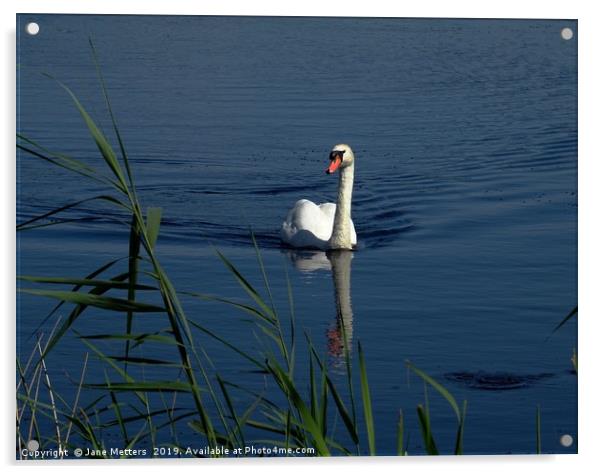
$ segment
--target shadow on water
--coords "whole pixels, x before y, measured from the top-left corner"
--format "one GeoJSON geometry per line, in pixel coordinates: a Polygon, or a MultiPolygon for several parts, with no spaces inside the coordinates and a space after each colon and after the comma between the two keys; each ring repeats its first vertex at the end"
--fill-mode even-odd
{"type": "Polygon", "coordinates": [[[447,379],[464,385],[471,389],[496,391],[520,389],[529,387],[543,380],[554,377],[554,374],[549,373],[531,374],[517,374],[509,372],[492,372],[478,371],[476,372],[456,372],[444,374],[447,379]]]}
{"type": "Polygon", "coordinates": [[[304,273],[320,271],[329,271],[332,275],[336,316],[334,321],[326,332],[327,342],[327,349],[331,365],[335,369],[341,369],[345,360],[345,353],[351,353],[353,338],[353,314],[351,300],[351,263],[355,252],[347,250],[332,250],[327,252],[289,249],[285,251],[296,269],[304,273]]]}

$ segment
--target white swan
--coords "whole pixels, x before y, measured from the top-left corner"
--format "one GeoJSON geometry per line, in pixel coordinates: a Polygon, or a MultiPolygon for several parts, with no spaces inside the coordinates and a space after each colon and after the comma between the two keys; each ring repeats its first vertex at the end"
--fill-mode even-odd
{"type": "Polygon", "coordinates": [[[318,205],[306,199],[299,200],[289,212],[281,228],[280,234],[281,240],[292,247],[305,248],[315,248],[323,250],[334,249],[351,249],[358,243],[354,225],[351,219],[351,204],[354,174],[354,153],[347,144],[337,144],[330,153],[330,164],[325,172],[331,174],[340,169],[337,204],[331,203],[325,203],[318,205]]]}

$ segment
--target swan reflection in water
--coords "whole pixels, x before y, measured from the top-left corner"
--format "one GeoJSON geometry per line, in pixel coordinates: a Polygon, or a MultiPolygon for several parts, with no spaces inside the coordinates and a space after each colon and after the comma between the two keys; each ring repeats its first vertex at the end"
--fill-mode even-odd
{"type": "Polygon", "coordinates": [[[353,258],[353,252],[348,250],[312,251],[299,251],[289,250],[288,255],[296,269],[303,273],[319,271],[331,271],[334,287],[336,318],[327,332],[327,345],[328,353],[332,358],[333,364],[337,366],[344,362],[345,350],[351,352],[353,332],[353,315],[351,301],[351,262],[353,258]]]}

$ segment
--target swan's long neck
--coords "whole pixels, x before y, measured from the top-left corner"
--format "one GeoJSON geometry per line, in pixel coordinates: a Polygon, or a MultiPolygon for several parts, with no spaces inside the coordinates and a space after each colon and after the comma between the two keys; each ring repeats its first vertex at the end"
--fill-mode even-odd
{"type": "Polygon", "coordinates": [[[331,249],[352,249],[350,224],[351,216],[351,206],[354,176],[354,164],[352,163],[340,170],[338,195],[332,234],[328,244],[331,249]]]}

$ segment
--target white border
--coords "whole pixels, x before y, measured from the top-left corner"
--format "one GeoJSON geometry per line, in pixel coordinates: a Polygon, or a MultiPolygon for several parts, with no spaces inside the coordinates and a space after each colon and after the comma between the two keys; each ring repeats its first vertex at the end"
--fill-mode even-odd
{"type": "Polygon", "coordinates": [[[298,2],[256,0],[248,1],[134,0],[88,0],[77,2],[62,0],[46,1],[4,0],[0,2],[3,46],[2,91],[4,108],[0,117],[3,148],[2,165],[2,247],[4,251],[0,289],[4,310],[2,315],[4,343],[2,354],[6,376],[2,391],[2,415],[0,444],[3,463],[11,469],[48,469],[54,471],[75,468],[100,472],[110,465],[137,471],[158,472],[172,466],[180,470],[197,470],[237,469],[252,473],[343,469],[354,472],[372,467],[389,472],[421,469],[442,471],[446,473],[499,472],[528,469],[533,472],[559,473],[566,474],[568,470],[586,472],[601,463],[596,457],[601,437],[600,397],[600,346],[602,313],[597,297],[602,285],[597,276],[602,265],[600,254],[602,239],[600,232],[600,172],[602,125],[598,118],[602,105],[600,93],[602,45],[602,27],[593,1],[539,1],[507,0],[503,1],[427,0],[400,2],[373,0],[363,2],[314,0],[298,2]],[[15,16],[17,12],[68,13],[190,14],[320,16],[523,18],[579,19],[579,303],[580,307],[579,344],[579,455],[542,456],[468,456],[461,459],[445,458],[312,459],[226,460],[191,460],[115,461],[103,462],[83,461],[63,463],[26,463],[16,466],[14,459],[14,388],[15,316],[15,166],[14,162],[15,104],[15,16]]]}

